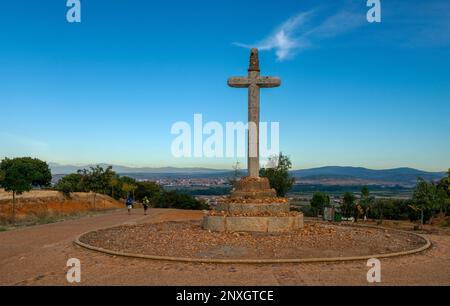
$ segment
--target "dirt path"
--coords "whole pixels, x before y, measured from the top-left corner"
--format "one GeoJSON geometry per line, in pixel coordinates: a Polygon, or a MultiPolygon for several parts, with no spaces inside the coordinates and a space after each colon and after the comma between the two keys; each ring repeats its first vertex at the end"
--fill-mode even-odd
{"type": "MultiPolygon", "coordinates": [[[[366,285],[366,274],[368,270],[365,262],[314,264],[255,265],[230,265],[196,264],[163,262],[115,257],[89,251],[73,245],[73,240],[77,235],[87,231],[127,223],[156,222],[170,220],[180,220],[197,219],[201,217],[201,212],[153,209],[149,216],[143,216],[141,211],[134,211],[130,217],[125,211],[51,224],[31,227],[18,230],[0,233],[0,285],[66,285],[66,263],[69,258],[78,258],[81,262],[81,284],[90,285],[104,284],[109,285],[280,285],[366,285]]],[[[411,285],[416,284],[433,285],[450,285],[450,236],[428,235],[433,243],[432,249],[417,255],[382,260],[382,284],[391,285],[411,285]]]]}

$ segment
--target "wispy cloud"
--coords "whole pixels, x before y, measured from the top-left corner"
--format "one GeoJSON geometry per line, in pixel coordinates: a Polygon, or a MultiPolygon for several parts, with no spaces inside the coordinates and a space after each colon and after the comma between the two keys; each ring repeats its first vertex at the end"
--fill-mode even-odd
{"type": "Polygon", "coordinates": [[[342,11],[334,14],[323,19],[319,19],[317,15],[314,11],[306,11],[298,14],[288,19],[275,29],[271,34],[261,41],[253,45],[234,42],[233,45],[246,48],[256,47],[262,50],[275,50],[278,61],[286,60],[292,58],[301,51],[309,48],[315,45],[321,40],[343,34],[363,24],[361,16],[349,11],[342,11]]]}

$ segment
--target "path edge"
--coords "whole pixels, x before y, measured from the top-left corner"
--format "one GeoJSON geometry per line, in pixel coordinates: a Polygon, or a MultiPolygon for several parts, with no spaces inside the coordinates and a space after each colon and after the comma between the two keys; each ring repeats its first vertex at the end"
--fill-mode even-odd
{"type": "Polygon", "coordinates": [[[109,227],[86,232],[79,235],[75,238],[74,243],[79,246],[86,249],[110,255],[124,257],[160,261],[167,261],[176,262],[195,263],[218,264],[272,264],[295,263],[314,263],[337,262],[359,261],[374,258],[380,259],[383,258],[389,258],[410,255],[422,252],[430,248],[432,244],[430,240],[425,236],[421,234],[406,231],[375,226],[357,224],[359,225],[344,225],[347,226],[362,227],[393,231],[413,235],[422,239],[426,244],[416,249],[392,253],[355,256],[342,257],[308,258],[278,259],[210,259],[164,256],[137,254],[115,251],[93,246],[80,241],[80,238],[85,235],[90,233],[116,227],[118,226],[109,227]]]}

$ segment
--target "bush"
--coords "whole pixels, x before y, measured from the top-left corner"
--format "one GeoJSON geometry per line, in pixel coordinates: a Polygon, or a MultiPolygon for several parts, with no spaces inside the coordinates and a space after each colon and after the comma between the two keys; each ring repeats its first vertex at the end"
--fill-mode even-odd
{"type": "Polygon", "coordinates": [[[274,156],[270,159],[269,164],[270,167],[260,169],[259,176],[268,178],[271,188],[275,189],[278,197],[286,197],[287,192],[291,190],[294,182],[295,182],[295,178],[290,175],[289,170],[292,166],[291,162],[288,156],[284,155],[281,152],[279,156],[274,156]]]}
{"type": "Polygon", "coordinates": [[[174,208],[179,209],[200,210],[209,209],[209,205],[202,201],[198,200],[192,196],[174,191],[163,191],[157,199],[155,205],[156,208],[174,208]]]}
{"type": "Polygon", "coordinates": [[[147,197],[153,204],[160,195],[162,191],[160,186],[154,182],[146,181],[143,182],[136,182],[135,196],[135,200],[141,202],[142,202],[145,197],[147,197]]]}

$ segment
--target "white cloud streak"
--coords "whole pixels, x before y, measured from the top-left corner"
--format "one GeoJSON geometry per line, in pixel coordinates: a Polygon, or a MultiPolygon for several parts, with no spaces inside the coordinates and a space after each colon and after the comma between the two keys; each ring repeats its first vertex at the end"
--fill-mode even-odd
{"type": "Polygon", "coordinates": [[[312,24],[315,15],[313,11],[302,12],[287,20],[279,26],[267,37],[261,41],[253,45],[238,43],[233,43],[234,45],[245,48],[257,47],[261,50],[275,50],[278,62],[293,58],[301,51],[311,47],[320,40],[333,37],[348,32],[362,24],[364,20],[359,16],[353,13],[345,11],[340,12],[325,19],[315,25],[312,24]]]}

